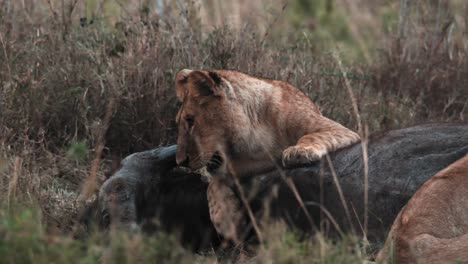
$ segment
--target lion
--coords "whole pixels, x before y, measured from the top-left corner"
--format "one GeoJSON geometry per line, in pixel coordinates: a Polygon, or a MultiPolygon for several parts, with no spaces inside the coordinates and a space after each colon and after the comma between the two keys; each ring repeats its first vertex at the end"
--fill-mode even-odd
{"type": "Polygon", "coordinates": [[[468,263],[468,207],[466,203],[468,199],[468,155],[462,158],[438,173],[423,184],[400,212],[392,226],[384,246],[377,256],[377,263],[468,263]]]}
{"type": "MultiPolygon", "coordinates": [[[[262,173],[273,170],[281,164],[286,167],[307,163],[321,159],[327,153],[350,145],[360,140],[359,135],[342,125],[323,116],[311,99],[298,89],[286,82],[255,77],[241,72],[229,70],[197,70],[183,69],[176,76],[176,93],[181,105],[176,117],[178,132],[176,160],[177,164],[187,166],[193,170],[206,168],[209,173],[219,178],[231,174],[240,177],[262,173]]],[[[217,197],[217,201],[223,196],[213,194],[219,189],[226,189],[222,180],[215,180],[208,189],[208,199],[217,197]]],[[[215,226],[219,227],[221,219],[215,220],[214,213],[234,210],[213,209],[210,205],[210,211],[215,226]]],[[[238,219],[232,213],[222,219],[238,219]]],[[[232,194],[227,194],[226,201],[231,200],[232,194]]]]}

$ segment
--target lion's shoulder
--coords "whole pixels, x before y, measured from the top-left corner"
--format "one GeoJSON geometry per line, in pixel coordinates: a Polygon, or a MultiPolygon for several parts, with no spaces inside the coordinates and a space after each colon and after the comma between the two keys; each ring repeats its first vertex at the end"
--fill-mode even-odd
{"type": "MultiPolygon", "coordinates": [[[[270,94],[277,92],[281,96],[274,96],[268,98],[272,99],[280,100],[284,107],[300,104],[304,102],[316,112],[320,112],[317,106],[312,101],[308,95],[288,82],[249,74],[235,70],[216,70],[208,70],[208,72],[213,72],[226,80],[232,84],[235,83],[240,84],[236,87],[251,88],[255,92],[262,91],[262,90],[270,94]]],[[[271,101],[272,104],[275,101],[271,101]]]]}
{"type": "Polygon", "coordinates": [[[279,80],[267,78],[267,77],[253,75],[241,71],[233,70],[221,70],[215,69],[213,70],[208,70],[208,72],[213,72],[219,75],[229,81],[236,81],[248,79],[252,80],[256,80],[271,85],[283,88],[294,88],[295,90],[295,87],[287,82],[279,80]]]}

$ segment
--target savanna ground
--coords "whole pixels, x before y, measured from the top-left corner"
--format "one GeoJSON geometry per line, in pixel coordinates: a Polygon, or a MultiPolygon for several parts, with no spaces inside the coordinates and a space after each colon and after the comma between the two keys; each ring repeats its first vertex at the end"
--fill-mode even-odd
{"type": "MultiPolygon", "coordinates": [[[[177,107],[174,90],[174,76],[181,68],[221,68],[236,69],[255,75],[288,81],[308,93],[326,115],[357,131],[360,126],[363,134],[435,121],[468,121],[468,4],[463,0],[378,0],[285,0],[231,1],[209,0],[191,1],[99,0],[0,0],[0,263],[97,263],[165,262],[170,263],[215,262],[214,253],[195,255],[180,247],[175,236],[163,233],[151,236],[113,232],[107,235],[96,232],[86,234],[76,222],[78,213],[95,195],[100,183],[114,171],[119,160],[130,153],[173,143],[176,136],[174,118],[177,107]]],[[[254,261],[286,263],[361,263],[369,254],[360,237],[351,236],[335,243],[316,235],[312,240],[301,241],[283,227],[273,227],[254,261]]]]}

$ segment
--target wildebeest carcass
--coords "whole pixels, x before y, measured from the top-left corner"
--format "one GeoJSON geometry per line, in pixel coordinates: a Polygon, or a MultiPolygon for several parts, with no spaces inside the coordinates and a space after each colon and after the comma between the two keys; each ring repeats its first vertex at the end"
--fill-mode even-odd
{"type": "MultiPolygon", "coordinates": [[[[459,158],[468,153],[468,124],[431,124],[390,131],[370,138],[367,147],[367,159],[363,158],[362,144],[358,143],[330,154],[329,158],[303,167],[271,172],[266,175],[257,175],[247,179],[241,179],[241,184],[254,214],[258,217],[265,212],[274,219],[280,219],[288,224],[308,233],[318,227],[330,235],[339,232],[354,232],[360,236],[365,228],[369,242],[382,242],[386,233],[400,210],[418,188],[430,177],[459,158]],[[365,181],[365,167],[368,172],[368,203],[364,201],[365,181]],[[298,194],[302,199],[300,204],[289,183],[293,182],[298,194]],[[311,216],[313,225],[302,209],[307,208],[307,213],[311,216]],[[367,207],[368,221],[364,219],[367,207]],[[331,171],[328,161],[334,165],[331,171]],[[338,182],[342,193],[337,187],[338,182]]],[[[202,250],[216,247],[221,239],[216,233],[210,221],[206,197],[206,184],[199,175],[175,168],[175,145],[133,154],[123,160],[121,169],[105,182],[99,191],[98,219],[105,226],[110,223],[118,225],[145,229],[155,218],[159,228],[168,231],[177,231],[183,243],[195,250],[202,250]]],[[[247,240],[252,237],[251,222],[246,214],[244,236],[247,240]]]]}

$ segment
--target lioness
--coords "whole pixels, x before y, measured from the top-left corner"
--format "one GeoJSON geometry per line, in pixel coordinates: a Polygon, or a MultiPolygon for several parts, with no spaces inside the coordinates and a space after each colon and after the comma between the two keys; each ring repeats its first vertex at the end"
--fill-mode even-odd
{"type": "MultiPolygon", "coordinates": [[[[356,133],[322,115],[316,105],[300,90],[285,82],[254,77],[237,71],[221,70],[195,70],[183,69],[176,75],[176,94],[182,104],[176,118],[178,125],[178,133],[176,161],[180,165],[186,165],[195,171],[204,167],[214,176],[222,176],[227,174],[228,163],[231,169],[230,173],[240,177],[250,174],[256,174],[274,169],[281,161],[285,166],[317,160],[329,152],[349,145],[360,140],[356,133]]],[[[212,218],[217,228],[214,213],[234,210],[216,208],[224,195],[229,202],[233,195],[217,178],[210,186],[208,193],[212,218]],[[220,188],[224,190],[221,194],[214,195],[220,188]]],[[[238,219],[233,214],[227,219],[238,219]]]]}
{"type": "Polygon", "coordinates": [[[393,224],[384,247],[378,254],[377,261],[381,263],[468,263],[468,204],[468,154],[464,157],[429,179],[414,195],[400,212],[393,224]]]}

